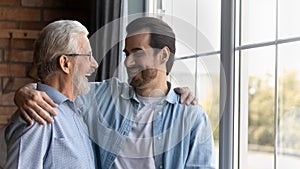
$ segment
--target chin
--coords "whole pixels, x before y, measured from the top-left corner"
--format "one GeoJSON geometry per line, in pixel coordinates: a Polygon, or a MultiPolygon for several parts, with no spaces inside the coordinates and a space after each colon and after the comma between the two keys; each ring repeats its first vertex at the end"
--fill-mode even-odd
{"type": "Polygon", "coordinates": [[[88,93],[90,89],[90,85],[89,85],[88,81],[86,82],[80,86],[79,91],[80,89],[80,95],[85,94],[87,94],[88,93]]]}
{"type": "Polygon", "coordinates": [[[80,95],[88,93],[90,89],[90,84],[89,86],[88,79],[84,76],[80,77],[76,76],[78,77],[75,76],[73,80],[74,89],[77,91],[78,95],[80,95]]]}

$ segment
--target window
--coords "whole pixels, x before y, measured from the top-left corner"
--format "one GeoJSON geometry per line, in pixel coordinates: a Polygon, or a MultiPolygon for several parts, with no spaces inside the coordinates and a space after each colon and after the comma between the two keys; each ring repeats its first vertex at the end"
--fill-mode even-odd
{"type": "MultiPolygon", "coordinates": [[[[178,38],[176,60],[173,72],[172,82],[182,86],[188,86],[194,90],[211,119],[215,138],[216,161],[218,164],[219,150],[219,132],[220,112],[222,112],[222,100],[221,95],[229,91],[220,89],[221,80],[224,73],[220,60],[222,52],[221,47],[222,43],[226,46],[225,42],[221,42],[221,15],[221,10],[234,13],[235,18],[231,18],[235,26],[231,28],[235,38],[233,49],[235,56],[231,56],[234,60],[234,76],[232,80],[234,85],[233,101],[228,103],[233,104],[234,110],[233,123],[234,127],[232,131],[234,138],[232,142],[233,153],[225,154],[232,156],[228,158],[233,162],[232,169],[282,169],[286,168],[293,169],[299,168],[300,164],[300,91],[300,68],[299,64],[300,44],[300,23],[298,17],[300,13],[298,9],[300,1],[296,0],[202,0],[191,0],[187,1],[175,0],[148,0],[150,12],[157,13],[174,28],[178,38]],[[234,8],[223,7],[221,2],[225,4],[229,2],[235,4],[234,8]],[[190,80],[182,80],[186,77],[190,80]]],[[[220,165],[220,169],[225,167],[220,165]]]]}
{"type": "Polygon", "coordinates": [[[235,46],[240,49],[237,56],[241,60],[240,64],[241,90],[240,115],[240,150],[239,167],[245,169],[259,169],[272,168],[281,169],[285,168],[294,169],[298,168],[300,164],[299,151],[299,144],[300,138],[298,133],[300,125],[296,123],[299,113],[298,88],[300,71],[299,66],[296,66],[297,55],[299,55],[299,39],[300,33],[299,29],[300,23],[296,21],[296,17],[299,13],[295,6],[299,6],[300,2],[293,0],[266,0],[262,1],[254,0],[241,0],[236,13],[240,14],[240,22],[236,30],[236,34],[240,36],[235,46]],[[246,135],[241,133],[248,133],[246,135]]]}
{"type": "Polygon", "coordinates": [[[187,86],[194,91],[199,99],[201,104],[209,115],[214,133],[215,143],[216,162],[218,162],[219,152],[218,144],[219,132],[219,115],[220,69],[220,6],[221,4],[219,0],[195,0],[191,1],[171,0],[151,0],[148,4],[148,8],[149,12],[159,13],[162,19],[168,23],[175,31],[177,41],[176,42],[177,50],[175,55],[176,59],[170,75],[170,81],[177,86],[187,86]]]}

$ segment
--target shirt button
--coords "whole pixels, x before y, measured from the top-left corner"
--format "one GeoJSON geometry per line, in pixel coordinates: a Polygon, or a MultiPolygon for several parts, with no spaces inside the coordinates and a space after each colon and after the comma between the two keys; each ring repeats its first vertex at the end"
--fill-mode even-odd
{"type": "Polygon", "coordinates": [[[162,114],[162,112],[158,112],[158,116],[161,116],[162,114]]]}
{"type": "Polygon", "coordinates": [[[156,138],[159,140],[161,140],[161,137],[159,136],[156,138]]]}
{"type": "Polygon", "coordinates": [[[161,169],[164,167],[161,165],[158,167],[161,169]]]}

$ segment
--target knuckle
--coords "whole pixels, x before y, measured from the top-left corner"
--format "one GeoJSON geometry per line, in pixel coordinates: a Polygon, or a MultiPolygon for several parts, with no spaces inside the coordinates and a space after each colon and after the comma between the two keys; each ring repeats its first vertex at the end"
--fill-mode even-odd
{"type": "Polygon", "coordinates": [[[38,100],[40,96],[37,94],[35,95],[33,95],[32,98],[34,100],[38,100]]]}

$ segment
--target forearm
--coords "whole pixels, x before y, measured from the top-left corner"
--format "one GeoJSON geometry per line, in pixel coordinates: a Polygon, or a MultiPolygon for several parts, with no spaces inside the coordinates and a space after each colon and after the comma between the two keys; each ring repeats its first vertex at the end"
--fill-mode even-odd
{"type": "Polygon", "coordinates": [[[58,106],[53,101],[45,92],[34,90],[38,87],[36,83],[30,83],[32,84],[27,84],[27,85],[20,88],[16,91],[14,100],[21,113],[21,115],[25,121],[27,121],[28,124],[32,124],[32,118],[36,121],[41,124],[45,124],[45,120],[50,123],[54,122],[52,118],[49,116],[49,112],[52,115],[56,116],[57,114],[55,110],[53,109],[58,106]]]}

